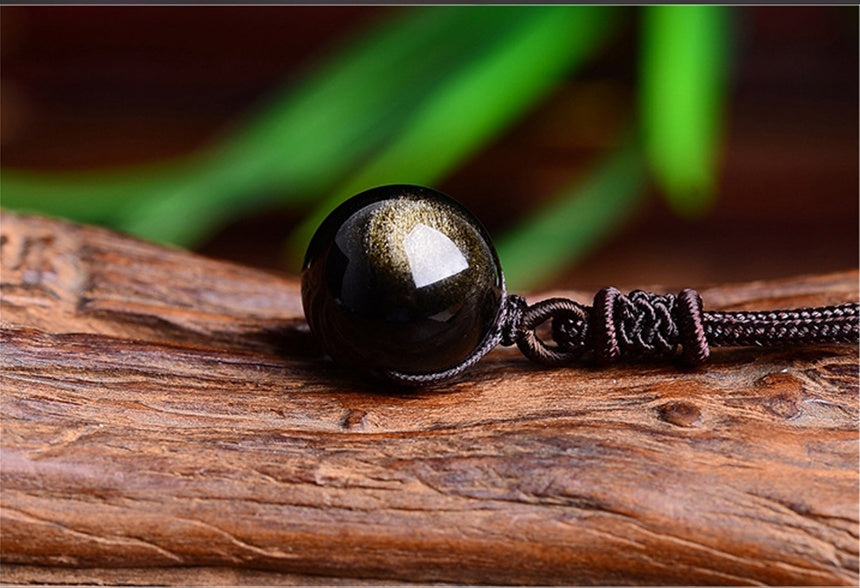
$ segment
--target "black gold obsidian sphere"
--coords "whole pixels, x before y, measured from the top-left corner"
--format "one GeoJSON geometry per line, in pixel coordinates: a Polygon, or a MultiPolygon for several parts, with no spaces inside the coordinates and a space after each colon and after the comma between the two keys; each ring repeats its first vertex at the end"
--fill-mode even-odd
{"type": "Polygon", "coordinates": [[[312,333],[334,360],[380,376],[388,373],[427,374],[451,368],[470,356],[493,328],[502,304],[503,280],[498,258],[487,233],[478,220],[456,201],[436,191],[413,185],[388,185],[368,190],[344,202],[323,221],[310,242],[302,271],[302,298],[306,318],[312,333]]]}

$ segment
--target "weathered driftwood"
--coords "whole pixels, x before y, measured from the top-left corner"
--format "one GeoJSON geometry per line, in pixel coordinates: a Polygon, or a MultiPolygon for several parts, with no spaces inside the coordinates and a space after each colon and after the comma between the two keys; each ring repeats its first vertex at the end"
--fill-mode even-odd
{"type": "MultiPolygon", "coordinates": [[[[514,350],[497,350],[456,382],[406,393],[375,383],[358,381],[320,358],[304,327],[296,281],[68,223],[4,214],[2,222],[2,576],[3,582],[212,583],[359,583],[363,582],[580,583],[854,584],[858,582],[858,357],[856,347],[716,351],[709,366],[691,372],[670,364],[548,370],[531,365],[514,350]]],[[[857,272],[701,290],[708,308],[792,307],[857,300],[857,272]]],[[[585,302],[586,293],[564,293],[585,302]]]]}

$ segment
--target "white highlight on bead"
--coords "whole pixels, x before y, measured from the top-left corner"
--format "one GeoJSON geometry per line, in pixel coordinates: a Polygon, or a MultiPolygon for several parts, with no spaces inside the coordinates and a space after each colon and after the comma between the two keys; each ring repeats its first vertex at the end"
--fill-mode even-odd
{"type": "Polygon", "coordinates": [[[430,285],[457,274],[468,268],[469,264],[461,251],[451,239],[441,232],[424,224],[417,224],[403,240],[403,246],[407,257],[415,287],[420,288],[430,285]]]}

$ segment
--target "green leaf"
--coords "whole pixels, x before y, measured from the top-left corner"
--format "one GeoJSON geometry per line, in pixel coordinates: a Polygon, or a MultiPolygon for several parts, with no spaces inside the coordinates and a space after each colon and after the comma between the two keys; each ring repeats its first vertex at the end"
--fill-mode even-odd
{"type": "Polygon", "coordinates": [[[481,54],[519,24],[519,10],[507,8],[490,12],[472,6],[418,9],[339,54],[329,65],[317,70],[305,83],[277,100],[234,140],[216,153],[194,185],[164,193],[129,210],[120,228],[164,240],[192,245],[230,217],[281,200],[304,201],[332,188],[350,169],[397,134],[436,85],[462,69],[462,64],[481,54]]]}
{"type": "Polygon", "coordinates": [[[112,226],[117,222],[126,203],[140,201],[171,189],[186,177],[185,164],[181,162],[170,162],[153,166],[144,166],[119,170],[52,173],[4,168],[0,174],[0,204],[7,208],[34,212],[92,223],[100,223],[112,226]]]}
{"type": "Polygon", "coordinates": [[[318,224],[336,206],[351,195],[381,184],[396,183],[433,184],[493,139],[513,121],[547,94],[555,84],[594,51],[609,31],[615,15],[614,9],[602,7],[544,7],[510,8],[482,8],[487,15],[503,10],[517,10],[518,26],[503,37],[496,38],[492,50],[463,61],[464,69],[435,86],[398,136],[341,185],[307,216],[290,239],[290,259],[298,259],[318,224]]]}
{"type": "Polygon", "coordinates": [[[728,54],[729,8],[716,6],[654,6],[644,8],[641,60],[640,100],[645,149],[656,181],[674,210],[685,215],[700,214],[708,208],[714,194],[725,101],[728,54]]]}
{"type": "Polygon", "coordinates": [[[639,146],[630,142],[616,151],[582,182],[578,181],[558,193],[548,205],[498,240],[498,251],[509,289],[513,291],[522,291],[536,287],[559,273],[603,241],[627,218],[631,216],[644,192],[646,173],[639,146]]]}
{"type": "Polygon", "coordinates": [[[233,216],[277,202],[304,202],[331,188],[353,167],[397,132],[434,86],[501,39],[519,23],[521,9],[511,8],[490,11],[477,7],[432,7],[399,11],[395,17],[352,42],[346,43],[322,63],[311,66],[302,81],[278,93],[267,105],[209,149],[177,162],[94,173],[45,174],[4,169],[0,181],[4,207],[39,211],[92,222],[103,222],[147,238],[193,246],[233,216]]]}

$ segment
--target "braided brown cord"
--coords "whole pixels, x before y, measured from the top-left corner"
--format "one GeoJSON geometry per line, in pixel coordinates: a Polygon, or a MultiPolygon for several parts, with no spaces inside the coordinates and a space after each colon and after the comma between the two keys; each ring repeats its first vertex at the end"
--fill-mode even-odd
{"type": "Polygon", "coordinates": [[[858,343],[858,304],[781,311],[757,312],[702,312],[702,299],[695,290],[685,290],[676,295],[659,295],[639,290],[626,295],[613,288],[605,288],[595,295],[593,307],[589,307],[565,298],[552,298],[529,305],[520,295],[503,296],[494,327],[481,344],[463,361],[447,370],[425,374],[383,373],[385,378],[402,385],[430,384],[455,376],[474,364],[498,344],[508,346],[516,344],[526,357],[542,365],[557,366],[570,363],[590,352],[597,362],[606,364],[621,360],[648,357],[664,357],[676,353],[680,345],[682,359],[691,366],[707,361],[710,353],[709,346],[772,346],[789,344],[858,343]],[[551,320],[553,345],[549,345],[537,335],[537,328],[551,320]]]}
{"type": "Polygon", "coordinates": [[[842,343],[853,343],[857,341],[858,305],[854,304],[780,311],[760,312],[709,312],[704,314],[704,330],[709,343],[715,346],[766,346],[788,344],[800,345],[825,342],[842,343]]]}
{"type": "Polygon", "coordinates": [[[696,291],[687,289],[676,295],[661,295],[640,291],[624,295],[614,288],[605,288],[595,295],[593,308],[562,298],[555,298],[539,302],[523,310],[516,325],[506,324],[505,331],[518,333],[515,342],[525,356],[541,364],[553,366],[568,363],[590,351],[598,363],[608,364],[623,359],[666,356],[675,353],[680,345],[682,360],[691,365],[698,365],[707,360],[710,354],[709,346],[771,346],[858,342],[858,304],[780,311],[754,312],[703,312],[701,298],[696,291]],[[551,318],[553,347],[537,337],[536,328],[551,318]]]}
{"type": "Polygon", "coordinates": [[[710,357],[709,342],[704,326],[705,314],[702,309],[702,298],[695,290],[685,289],[680,292],[677,298],[678,309],[677,313],[679,337],[683,343],[682,350],[683,360],[689,365],[698,365],[705,362],[710,357]]]}

